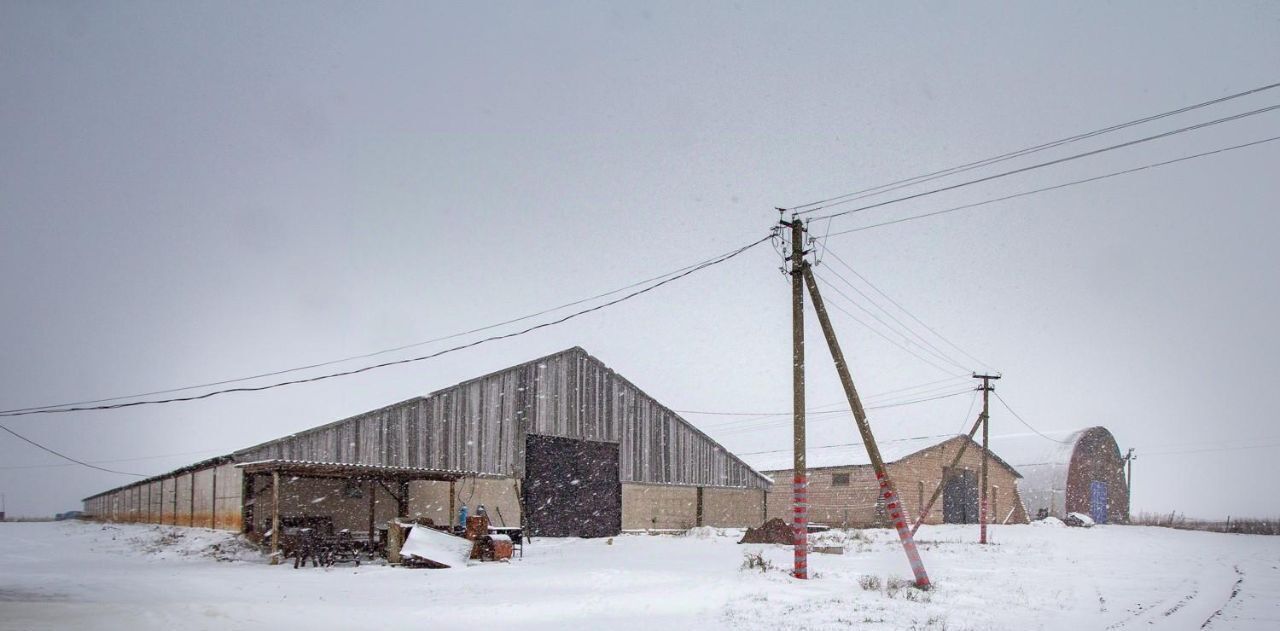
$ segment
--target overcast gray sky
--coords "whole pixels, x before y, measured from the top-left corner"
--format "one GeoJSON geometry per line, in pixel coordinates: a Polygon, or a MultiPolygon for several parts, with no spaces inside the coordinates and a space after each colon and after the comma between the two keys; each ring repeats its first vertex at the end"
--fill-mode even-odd
{"type": "MultiPolygon", "coordinates": [[[[778,217],[773,211],[1280,81],[1280,5],[1273,3],[1086,3],[492,4],[485,10],[413,3],[80,3],[0,1],[0,409],[154,390],[280,369],[437,337],[592,295],[695,262],[762,237],[778,217]]],[[[1277,145],[1272,144],[992,206],[831,238],[828,247],[920,318],[1005,376],[998,390],[1025,419],[1044,432],[1104,425],[1137,454],[1133,508],[1212,517],[1280,514],[1280,437],[1271,390],[1280,378],[1277,145]]],[[[675,410],[780,411],[790,408],[789,288],[774,251],[764,245],[720,266],[564,325],[426,362],[326,382],[178,405],[3,419],[6,426],[76,457],[150,475],[402,399],[569,346],[579,344],[675,410]]],[[[1274,112],[1089,159],[834,220],[831,232],[1276,135],[1280,113],[1274,112]]],[[[131,479],[72,466],[0,434],[0,486],[12,515],[79,509],[79,499],[131,479]]],[[[863,393],[872,395],[949,377],[838,313],[835,318],[863,393]]],[[[965,423],[970,395],[874,412],[873,426],[884,439],[954,432],[965,423]]],[[[692,420],[739,453],[789,447],[788,423],[690,415],[692,420]]],[[[1076,146],[1056,156],[1280,102],[1277,90],[1076,146]]],[[[842,397],[815,326],[810,328],[810,402],[819,406],[842,397]]],[[[813,447],[857,440],[850,421],[813,420],[813,447]]],[[[1027,431],[1008,412],[994,408],[993,434],[1027,431]]]]}

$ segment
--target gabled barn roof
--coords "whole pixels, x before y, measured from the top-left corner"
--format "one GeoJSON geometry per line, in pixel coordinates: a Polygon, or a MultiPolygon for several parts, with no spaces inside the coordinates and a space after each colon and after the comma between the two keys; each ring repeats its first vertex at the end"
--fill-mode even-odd
{"type": "MultiPolygon", "coordinates": [[[[508,406],[493,414],[515,414],[529,424],[529,432],[574,436],[576,431],[604,432],[600,435],[575,436],[583,439],[621,442],[624,421],[639,435],[639,424],[645,424],[643,436],[628,436],[624,442],[650,441],[657,450],[676,448],[665,441],[676,442],[701,467],[691,476],[689,464],[670,461],[670,454],[654,454],[650,462],[649,444],[636,445],[637,460],[623,465],[633,471],[633,481],[716,486],[767,486],[770,480],[678,414],[658,402],[580,347],[575,346],[383,407],[310,428],[84,498],[88,499],[217,464],[269,460],[309,460],[367,466],[424,466],[425,457],[411,458],[401,449],[393,455],[386,453],[386,442],[393,435],[402,442],[413,442],[403,435],[426,430],[416,419],[427,417],[433,405],[451,419],[457,444],[443,449],[456,456],[459,445],[470,445],[458,430],[473,413],[471,397],[484,397],[489,386],[502,386],[495,390],[500,398],[509,390],[530,391],[527,411],[510,409],[515,403],[492,403],[496,407],[508,406]],[[580,364],[555,375],[555,401],[531,393],[544,367],[568,362],[580,364]],[[610,413],[627,417],[594,424],[590,414],[604,414],[611,403],[601,398],[605,390],[627,404],[624,408],[609,408],[610,413]],[[526,384],[516,389],[514,378],[519,373],[536,375],[526,384]],[[571,377],[599,380],[574,386],[571,377]],[[590,376],[581,370],[582,365],[591,367],[590,376]],[[587,400],[587,392],[596,395],[596,401],[587,400]]],[[[466,466],[455,457],[426,468],[476,471],[481,474],[510,474],[506,468],[488,470],[474,462],[466,466]]],[[[524,446],[512,445],[507,457],[524,446]]],[[[514,434],[503,439],[515,441],[514,434]]]]}
{"type": "MultiPolygon", "coordinates": [[[[968,449],[972,449],[979,453],[982,446],[963,435],[944,436],[930,436],[899,439],[876,440],[883,461],[887,464],[894,463],[949,442],[962,440],[969,441],[968,449]]],[[[813,469],[867,466],[871,464],[864,444],[860,442],[836,447],[810,449],[806,456],[807,469],[813,469]]],[[[793,453],[788,451],[745,456],[749,463],[759,470],[767,472],[790,471],[793,465],[793,453]]],[[[991,452],[992,461],[1009,470],[1016,476],[1020,477],[1018,470],[1001,457],[993,444],[991,452]]]]}

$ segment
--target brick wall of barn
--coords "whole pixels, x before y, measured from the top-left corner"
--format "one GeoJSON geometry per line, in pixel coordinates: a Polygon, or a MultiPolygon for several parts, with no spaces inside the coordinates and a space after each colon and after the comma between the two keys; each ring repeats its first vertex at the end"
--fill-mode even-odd
{"type": "MultiPolygon", "coordinates": [[[[868,465],[809,469],[809,518],[811,522],[843,527],[882,527],[888,524],[878,502],[878,486],[872,467],[868,465]],[[848,475],[848,484],[836,484],[839,476],[848,475]]],[[[914,520],[937,487],[943,480],[943,470],[954,458],[962,438],[955,438],[886,465],[909,516],[914,520]]],[[[1012,471],[992,460],[989,464],[989,484],[992,490],[992,523],[1027,523],[1027,517],[1017,491],[1016,478],[1012,471]]],[[[766,472],[775,482],[768,492],[768,518],[781,518],[790,523],[791,515],[791,470],[766,472]]],[[[970,444],[957,467],[979,471],[981,466],[981,450],[970,444]]],[[[943,523],[943,500],[940,496],[925,521],[931,524],[943,523]]]]}
{"type": "Polygon", "coordinates": [[[701,525],[716,527],[740,527],[757,526],[764,521],[765,490],[624,483],[622,487],[622,526],[623,530],[686,529],[701,525]],[[699,495],[701,495],[701,516],[699,516],[699,495]]]}

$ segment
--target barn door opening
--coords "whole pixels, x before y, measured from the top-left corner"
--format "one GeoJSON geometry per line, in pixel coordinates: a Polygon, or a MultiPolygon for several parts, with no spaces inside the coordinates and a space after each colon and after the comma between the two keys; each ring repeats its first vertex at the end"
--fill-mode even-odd
{"type": "Polygon", "coordinates": [[[1093,480],[1090,485],[1090,515],[1096,524],[1103,524],[1107,523],[1108,513],[1108,489],[1105,483],[1101,481],[1093,480]]]}
{"type": "Polygon", "coordinates": [[[619,468],[619,444],[530,434],[527,438],[525,476],[523,488],[525,509],[527,513],[526,524],[532,537],[602,537],[620,534],[622,513],[619,468]]]}
{"type": "Polygon", "coordinates": [[[965,469],[954,469],[946,468],[944,472],[944,485],[943,502],[944,522],[963,524],[977,523],[979,517],[978,512],[979,497],[978,492],[978,482],[976,472],[965,469]]]}

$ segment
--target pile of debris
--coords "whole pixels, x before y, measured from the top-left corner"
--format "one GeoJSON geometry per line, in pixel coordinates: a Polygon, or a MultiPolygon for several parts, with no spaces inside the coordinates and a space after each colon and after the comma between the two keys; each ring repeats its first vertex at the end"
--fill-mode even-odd
{"type": "Polygon", "coordinates": [[[792,529],[781,518],[775,518],[767,521],[759,528],[748,528],[739,544],[766,544],[770,543],[783,544],[792,544],[794,540],[792,529]]]}
{"type": "Polygon", "coordinates": [[[389,524],[388,539],[388,560],[409,567],[420,567],[440,569],[465,565],[470,558],[482,561],[510,561],[513,549],[512,539],[505,534],[490,533],[487,515],[467,516],[464,537],[447,532],[447,528],[438,528],[428,520],[424,523],[402,523],[395,521],[389,524]]]}

